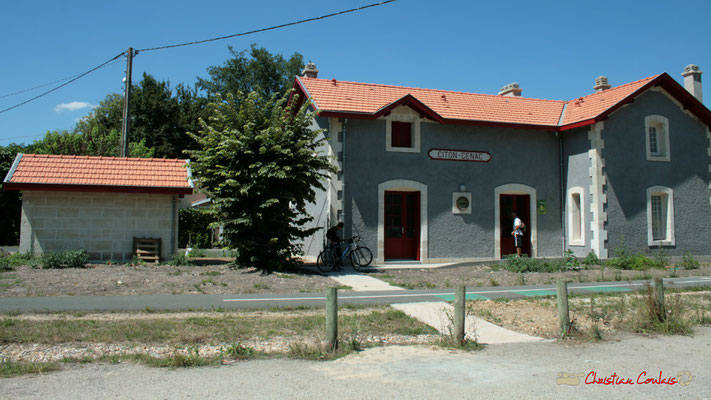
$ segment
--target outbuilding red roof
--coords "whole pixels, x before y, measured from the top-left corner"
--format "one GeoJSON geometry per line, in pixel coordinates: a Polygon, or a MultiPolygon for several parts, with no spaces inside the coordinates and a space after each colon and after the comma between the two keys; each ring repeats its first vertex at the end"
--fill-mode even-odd
{"type": "Polygon", "coordinates": [[[42,190],[108,192],[150,193],[171,194],[192,194],[192,184],[186,160],[170,159],[101,157],[57,155],[18,154],[14,163],[3,183],[4,188],[10,190],[42,190]]]}
{"type": "Polygon", "coordinates": [[[711,126],[711,112],[667,74],[664,73],[567,101],[550,100],[427,89],[302,77],[297,77],[294,86],[301,95],[310,99],[318,115],[326,117],[339,117],[361,119],[373,119],[386,115],[397,106],[406,105],[425,117],[441,123],[499,126],[562,131],[599,122],[623,105],[633,101],[635,97],[654,86],[662,87],[706,124],[711,126]]]}

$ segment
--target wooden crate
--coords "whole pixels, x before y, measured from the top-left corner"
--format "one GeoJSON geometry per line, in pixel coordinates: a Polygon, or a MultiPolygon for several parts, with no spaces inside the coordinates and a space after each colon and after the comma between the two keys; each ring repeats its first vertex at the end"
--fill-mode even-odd
{"type": "Polygon", "coordinates": [[[133,253],[138,259],[148,263],[158,263],[160,259],[161,249],[161,238],[139,238],[133,237],[133,253]]]}

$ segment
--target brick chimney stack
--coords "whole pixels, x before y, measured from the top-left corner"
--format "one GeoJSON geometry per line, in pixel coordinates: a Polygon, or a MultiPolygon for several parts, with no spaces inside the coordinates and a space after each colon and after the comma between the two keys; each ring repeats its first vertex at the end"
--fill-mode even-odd
{"type": "Polygon", "coordinates": [[[686,66],[682,74],[684,81],[684,88],[688,91],[701,102],[703,103],[701,75],[703,73],[697,65],[691,64],[686,66]]]}
{"type": "Polygon", "coordinates": [[[306,65],[303,71],[302,72],[302,76],[305,77],[313,78],[317,78],[319,70],[318,69],[315,63],[314,63],[310,61],[306,65]]]}
{"type": "Polygon", "coordinates": [[[500,92],[497,94],[502,96],[519,97],[521,96],[522,90],[519,86],[519,84],[515,82],[513,82],[501,88],[500,92]]]}
{"type": "Polygon", "coordinates": [[[600,92],[611,88],[611,86],[608,82],[608,78],[604,76],[600,76],[595,79],[595,84],[594,88],[595,92],[600,92]]]}

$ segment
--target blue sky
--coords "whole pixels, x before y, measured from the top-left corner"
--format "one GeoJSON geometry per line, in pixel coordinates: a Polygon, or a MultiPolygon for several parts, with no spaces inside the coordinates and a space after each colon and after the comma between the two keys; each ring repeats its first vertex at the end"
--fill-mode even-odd
{"type": "MultiPolygon", "coordinates": [[[[206,76],[206,67],[222,64],[228,56],[227,45],[246,50],[252,42],[285,56],[297,52],[316,63],[323,78],[496,94],[503,85],[518,81],[525,97],[566,100],[591,93],[595,77],[605,74],[613,86],[665,72],[680,81],[683,68],[692,62],[705,70],[704,81],[711,82],[711,4],[709,0],[665,1],[495,1],[401,0],[381,7],[279,30],[201,45],[143,53],[134,58],[134,80],[144,72],[172,83],[194,84],[197,76],[206,76]]],[[[132,46],[137,49],[221,36],[293,21],[368,4],[376,0],[308,1],[153,1],[149,0],[116,2],[67,0],[60,3],[46,0],[38,2],[6,2],[0,15],[0,34],[3,38],[0,89],[2,96],[86,71],[132,46]]],[[[109,93],[122,92],[125,63],[121,60],[40,99],[0,115],[0,145],[33,141],[49,130],[69,129],[109,93]]],[[[42,92],[50,87],[0,99],[1,110],[42,92]]],[[[706,83],[706,105],[711,97],[711,83],[706,83]]]]}

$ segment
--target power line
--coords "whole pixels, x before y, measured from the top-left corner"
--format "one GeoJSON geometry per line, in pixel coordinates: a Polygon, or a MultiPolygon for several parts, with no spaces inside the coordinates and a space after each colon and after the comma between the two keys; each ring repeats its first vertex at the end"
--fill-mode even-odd
{"type": "MultiPolygon", "coordinates": [[[[200,44],[253,34],[301,24],[359,11],[395,2],[399,0],[387,0],[381,2],[319,16],[255,30],[230,35],[208,39],[177,44],[168,45],[150,48],[135,50],[134,55],[144,51],[151,51],[200,44]]],[[[0,96],[2,98],[22,93],[46,86],[69,79],[68,81],[36,96],[27,100],[7,108],[0,110],[0,114],[4,113],[40,98],[61,88],[109,64],[124,55],[124,51],[101,64],[83,73],[32,88],[9,94],[0,96]]]]}
{"type": "Polygon", "coordinates": [[[266,28],[259,29],[235,34],[202,40],[156,47],[136,50],[136,52],[151,51],[199,44],[221,40],[258,33],[282,28],[314,21],[363,10],[369,8],[376,7],[397,1],[399,0],[389,0],[375,3],[347,10],[332,13],[320,16],[287,23],[266,28]]]}
{"type": "Polygon", "coordinates": [[[0,138],[0,141],[8,140],[12,140],[24,138],[32,138],[46,135],[44,134],[35,134],[33,135],[29,135],[12,137],[8,137],[0,138]]]}
{"type": "MultiPolygon", "coordinates": [[[[70,79],[77,77],[82,74],[77,74],[70,76],[56,80],[55,81],[40,85],[26,89],[11,93],[6,94],[4,95],[0,95],[0,99],[20,94],[38,89],[44,87],[58,83],[70,79]]],[[[113,65],[121,60],[115,60],[115,61],[105,66],[113,65]]]]}
{"type": "Polygon", "coordinates": [[[124,52],[122,52],[112,58],[93,68],[83,73],[79,74],[70,80],[60,85],[53,88],[34,97],[22,102],[7,108],[0,110],[0,114],[21,106],[42,97],[63,87],[99,69],[108,65],[108,64],[124,55],[124,52]]]}

